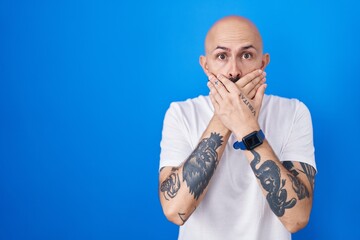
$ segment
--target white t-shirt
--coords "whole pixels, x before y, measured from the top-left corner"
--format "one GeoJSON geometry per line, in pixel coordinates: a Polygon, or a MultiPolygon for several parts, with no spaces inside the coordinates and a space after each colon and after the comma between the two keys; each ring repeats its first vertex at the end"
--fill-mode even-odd
{"type": "MultiPolygon", "coordinates": [[[[234,240],[276,240],[286,240],[291,239],[291,234],[287,231],[278,218],[271,210],[263,194],[247,159],[242,151],[233,149],[232,144],[236,141],[235,136],[231,135],[219,164],[209,184],[208,192],[198,207],[184,225],[180,227],[179,240],[234,240]]],[[[259,117],[259,124],[272,148],[281,161],[297,161],[309,164],[316,169],[314,153],[312,123],[310,114],[306,106],[301,102],[295,99],[288,99],[275,96],[265,95],[259,117]]],[[[199,97],[181,102],[172,103],[165,116],[161,143],[160,168],[166,166],[179,166],[185,161],[196,147],[213,114],[213,106],[208,96],[199,96],[199,97]]]]}

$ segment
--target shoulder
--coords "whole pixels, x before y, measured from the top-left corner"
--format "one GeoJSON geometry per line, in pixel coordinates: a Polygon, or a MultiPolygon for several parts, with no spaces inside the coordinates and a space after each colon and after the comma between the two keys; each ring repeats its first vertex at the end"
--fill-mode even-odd
{"type": "Polygon", "coordinates": [[[193,98],[189,98],[183,101],[175,101],[170,104],[170,107],[176,107],[185,108],[202,106],[207,105],[210,103],[211,103],[209,97],[207,96],[200,95],[197,97],[193,98]]]}
{"type": "Polygon", "coordinates": [[[303,102],[298,99],[294,98],[287,98],[274,95],[265,95],[263,100],[262,109],[266,111],[267,110],[271,111],[272,112],[292,113],[296,113],[309,112],[308,108],[307,107],[303,102]]]}
{"type": "Polygon", "coordinates": [[[300,106],[301,105],[306,106],[301,101],[295,98],[289,98],[273,95],[265,95],[264,97],[263,104],[276,105],[280,105],[286,107],[291,107],[289,108],[295,107],[295,108],[300,106]]]}
{"type": "Polygon", "coordinates": [[[213,107],[210,100],[208,96],[205,96],[201,95],[199,96],[194,98],[190,98],[186,100],[182,101],[176,101],[171,103],[168,109],[168,111],[183,115],[200,114],[204,112],[213,111],[213,107]]]}
{"type": "Polygon", "coordinates": [[[305,128],[310,129],[312,124],[310,112],[305,104],[299,100],[294,98],[288,98],[271,95],[265,95],[259,117],[259,121],[262,126],[267,129],[269,133],[274,134],[280,136],[279,133],[283,133],[284,140],[288,137],[284,136],[293,131],[304,131],[305,128]]]}

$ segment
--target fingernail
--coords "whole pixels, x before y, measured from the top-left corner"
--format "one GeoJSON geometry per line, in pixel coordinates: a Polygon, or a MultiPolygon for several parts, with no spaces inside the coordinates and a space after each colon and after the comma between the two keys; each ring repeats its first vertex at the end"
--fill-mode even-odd
{"type": "Polygon", "coordinates": [[[257,71],[260,73],[264,72],[260,69],[257,71]]]}

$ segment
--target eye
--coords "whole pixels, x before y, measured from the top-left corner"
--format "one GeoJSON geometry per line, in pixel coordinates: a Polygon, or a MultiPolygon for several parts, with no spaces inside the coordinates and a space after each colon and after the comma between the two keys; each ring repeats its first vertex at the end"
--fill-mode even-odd
{"type": "Polygon", "coordinates": [[[252,54],[250,53],[244,53],[242,56],[242,58],[248,60],[252,58],[252,54]]]}
{"type": "Polygon", "coordinates": [[[217,55],[217,58],[220,60],[226,60],[227,56],[225,53],[221,53],[217,55]]]}

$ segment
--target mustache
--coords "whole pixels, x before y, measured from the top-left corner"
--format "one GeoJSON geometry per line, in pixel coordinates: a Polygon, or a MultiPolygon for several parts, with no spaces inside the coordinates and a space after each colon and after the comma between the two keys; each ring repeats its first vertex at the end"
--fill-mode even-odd
{"type": "Polygon", "coordinates": [[[231,77],[228,79],[234,83],[236,83],[240,78],[240,76],[235,76],[237,77],[231,77]]]}

